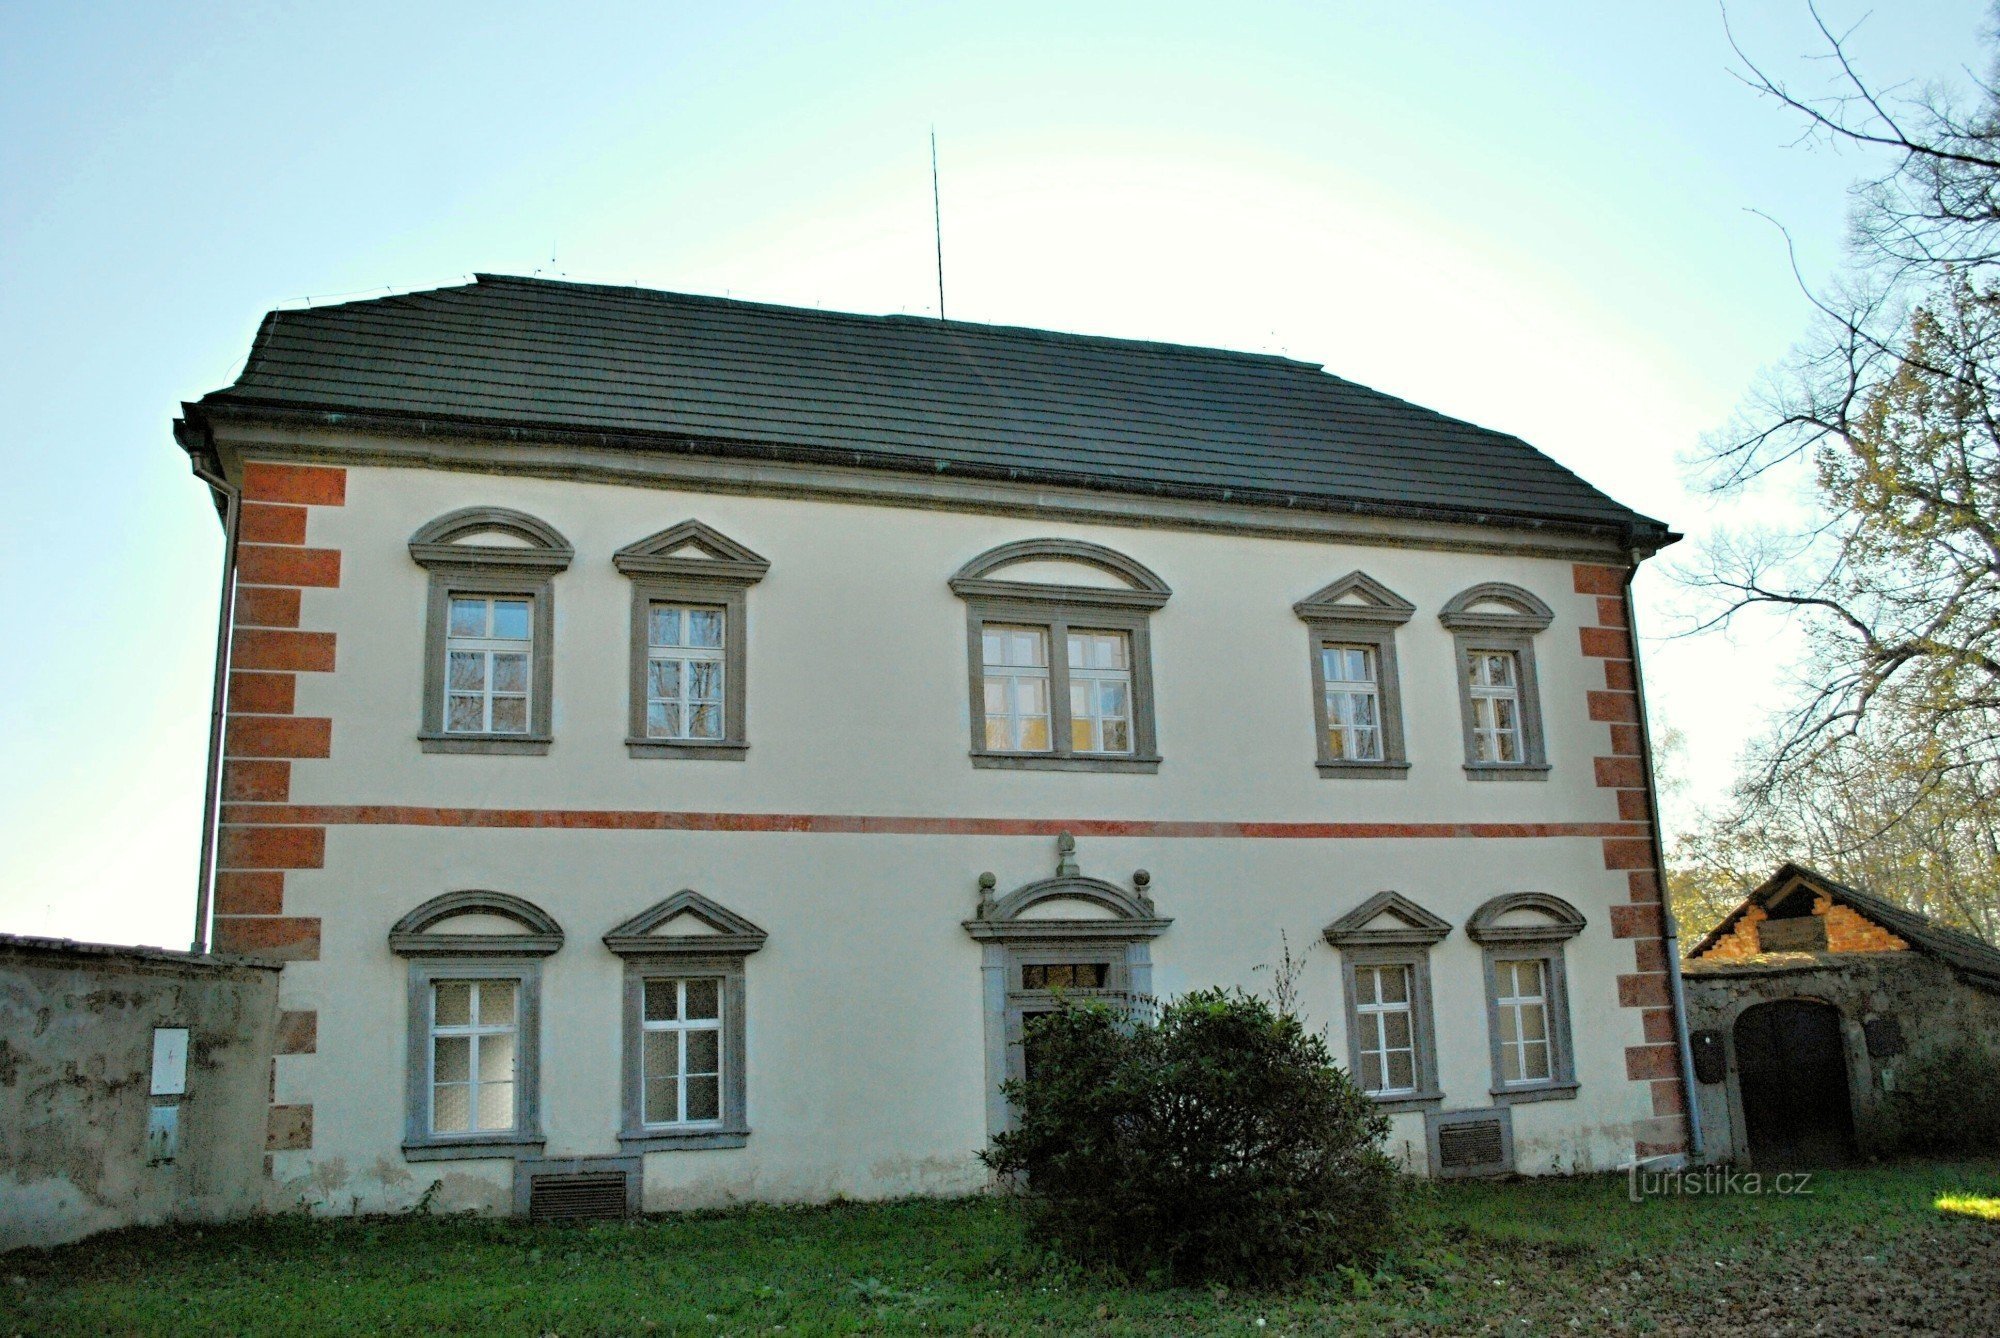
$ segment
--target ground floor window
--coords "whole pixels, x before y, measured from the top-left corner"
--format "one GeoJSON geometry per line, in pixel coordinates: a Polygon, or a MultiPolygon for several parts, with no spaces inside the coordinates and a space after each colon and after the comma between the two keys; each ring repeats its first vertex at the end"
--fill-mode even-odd
{"type": "Polygon", "coordinates": [[[648,1128],[719,1125],[722,1113],[723,1052],[722,979],[715,977],[700,978],[648,979],[643,982],[643,1119],[648,1128]]]}
{"type": "Polygon", "coordinates": [[[1362,1089],[1372,1095],[1406,1095],[1416,1092],[1416,1055],[1411,967],[1398,964],[1359,966],[1354,971],[1355,1012],[1360,1034],[1355,1045],[1361,1068],[1357,1076],[1362,1089]]]}
{"type": "Polygon", "coordinates": [[[434,1134],[488,1133],[515,1130],[517,1118],[518,1002],[519,982],[511,979],[433,980],[431,987],[431,1076],[430,1131],[434,1134]]]}
{"type": "Polygon", "coordinates": [[[748,1082],[749,1058],[747,961],[767,940],[764,931],[744,917],[692,890],[683,890],[605,934],[604,945],[625,960],[621,1144],[627,1152],[743,1147],[749,1135],[748,1082]],[[683,919],[701,925],[702,932],[684,933],[683,919]]]}

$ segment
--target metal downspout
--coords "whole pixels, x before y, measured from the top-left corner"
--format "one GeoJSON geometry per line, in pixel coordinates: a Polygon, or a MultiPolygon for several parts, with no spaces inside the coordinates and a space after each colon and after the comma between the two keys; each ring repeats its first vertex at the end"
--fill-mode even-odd
{"type": "Polygon", "coordinates": [[[1634,549],[1623,582],[1623,594],[1632,653],[1633,679],[1640,734],[1641,761],[1646,773],[1645,793],[1651,830],[1654,870],[1659,887],[1664,949],[1672,1005],[1689,1142],[1689,1159],[1700,1160],[1705,1142],[1696,1095],[1691,1043],[1688,1031],[1684,987],[1680,962],[1678,927],[1670,903],[1664,854],[1664,842],[1656,790],[1653,747],[1639,652],[1635,609],[1630,590],[1643,556],[1634,549]]]}
{"type": "Polygon", "coordinates": [[[209,738],[202,818],[194,932],[191,951],[202,955],[209,950],[212,913],[211,901],[218,828],[218,805],[230,653],[241,497],[240,490],[223,478],[196,465],[192,471],[223,499],[225,537],[211,703],[209,738]]]}

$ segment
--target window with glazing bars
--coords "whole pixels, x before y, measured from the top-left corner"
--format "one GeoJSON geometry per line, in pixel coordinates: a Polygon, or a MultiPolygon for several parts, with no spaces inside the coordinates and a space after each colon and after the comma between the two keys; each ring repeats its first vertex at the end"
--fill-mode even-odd
{"type": "Polygon", "coordinates": [[[1362,965],[1354,967],[1355,1015],[1361,1039],[1358,1048],[1361,1070],[1358,1076],[1362,1089],[1373,1095],[1416,1091],[1416,1070],[1410,968],[1402,965],[1362,965]]]}
{"type": "Polygon", "coordinates": [[[1131,673],[1129,639],[1124,632],[1073,630],[1067,634],[1067,662],[1069,682],[1071,747],[1075,753],[1121,754],[1132,752],[1131,715],[1131,673]]]}
{"type": "Polygon", "coordinates": [[[1520,707],[1519,664],[1514,652],[1472,649],[1466,658],[1473,729],[1474,762],[1518,763],[1523,760],[1520,707]]]}
{"type": "Polygon", "coordinates": [[[988,624],[983,630],[984,696],[987,747],[999,751],[1047,751],[1050,747],[1050,687],[1046,629],[988,624]]]}
{"type": "Polygon", "coordinates": [[[723,739],[725,731],[725,656],[726,620],[724,608],[655,602],[649,606],[646,721],[647,738],[698,741],[723,739]]]}
{"type": "Polygon", "coordinates": [[[431,1098],[430,1129],[433,1134],[478,1133],[512,1130],[516,1122],[517,1003],[518,981],[484,979],[435,981],[431,993],[431,1098]]]}
{"type": "Polygon", "coordinates": [[[1068,702],[1052,700],[1048,649],[1049,633],[1047,628],[987,624],[982,630],[986,747],[996,751],[1043,752],[1066,728],[1073,754],[1119,755],[1132,753],[1132,677],[1130,639],[1125,632],[1073,630],[1064,635],[1068,702]]]}
{"type": "Polygon", "coordinates": [[[453,595],[450,599],[446,646],[446,732],[477,734],[527,733],[529,728],[533,608],[531,599],[500,596],[453,595]]]}
{"type": "Polygon", "coordinates": [[[719,1124],[721,1120],[722,1041],[721,980],[713,978],[647,979],[643,986],[643,1049],[642,1053],[643,1121],[648,1127],[719,1124]]]}
{"type": "Polygon", "coordinates": [[[1537,1083],[1548,1081],[1552,1072],[1545,968],[1540,959],[1512,960],[1501,959],[1493,963],[1497,985],[1496,1016],[1498,1026],[1502,1084],[1537,1083]]]}
{"type": "Polygon", "coordinates": [[[1380,709],[1380,692],[1377,652],[1373,646],[1330,644],[1321,648],[1329,759],[1343,761],[1381,761],[1384,757],[1380,709]]]}

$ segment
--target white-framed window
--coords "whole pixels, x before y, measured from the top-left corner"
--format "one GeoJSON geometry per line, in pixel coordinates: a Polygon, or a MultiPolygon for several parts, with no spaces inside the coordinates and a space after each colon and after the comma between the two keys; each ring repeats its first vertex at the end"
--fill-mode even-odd
{"type": "Polygon", "coordinates": [[[1553,1075],[1547,982],[1544,962],[1541,958],[1517,959],[1496,958],[1493,964],[1495,984],[1494,1003],[1501,1085],[1549,1083],[1553,1075]]]}
{"type": "Polygon", "coordinates": [[[1472,715],[1473,761],[1479,763],[1520,763],[1523,759],[1519,662],[1515,651],[1472,648],[1466,658],[1467,685],[1472,715]]]}
{"type": "Polygon", "coordinates": [[[1356,965],[1353,970],[1354,1016],[1359,1033],[1355,1050],[1361,1067],[1357,1075],[1362,1090],[1372,1095],[1413,1094],[1417,1089],[1417,1060],[1414,1025],[1411,968],[1400,964],[1356,965]]]}
{"type": "Polygon", "coordinates": [[[1321,667],[1325,693],[1326,757],[1331,760],[1373,762],[1384,760],[1379,668],[1376,648],[1370,645],[1328,644],[1321,647],[1321,667]]]}
{"type": "Polygon", "coordinates": [[[645,738],[693,741],[720,741],[725,735],[727,617],[724,607],[654,602],[648,608],[645,738]]]}
{"type": "Polygon", "coordinates": [[[1070,630],[1066,636],[1070,702],[1070,723],[1072,751],[1078,754],[1129,754],[1132,750],[1132,674],[1129,636],[1120,631],[1070,630]]]}
{"type": "Polygon", "coordinates": [[[519,982],[513,979],[439,979],[431,982],[429,1039],[430,1069],[429,1134],[437,1136],[513,1131],[517,1117],[516,1089],[519,1046],[519,982]]]}
{"type": "Polygon", "coordinates": [[[448,734],[524,734],[529,731],[533,644],[534,600],[526,597],[453,593],[450,597],[445,652],[446,708],[444,726],[448,734]]]}
{"type": "Polygon", "coordinates": [[[650,978],[643,981],[641,1077],[644,1126],[649,1129],[672,1127],[720,1127],[723,1120],[723,981],[715,976],[690,978],[650,978]]]}
{"type": "Polygon", "coordinates": [[[1048,633],[1046,628],[987,624],[982,633],[986,748],[998,751],[1047,751],[1050,747],[1048,633]]]}

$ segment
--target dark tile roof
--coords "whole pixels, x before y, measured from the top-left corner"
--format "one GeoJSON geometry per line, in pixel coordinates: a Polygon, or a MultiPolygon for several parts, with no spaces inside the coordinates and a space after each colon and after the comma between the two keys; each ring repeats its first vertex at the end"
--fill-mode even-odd
{"type": "Polygon", "coordinates": [[[214,409],[381,422],[415,419],[472,431],[522,428],[695,453],[786,455],[836,464],[1048,482],[1112,490],[1345,511],[1548,523],[1613,531],[1649,549],[1669,540],[1664,526],[1621,506],[1515,436],[1476,427],[1278,356],[897,316],[864,316],[618,287],[482,275],[473,284],[268,315],[238,382],[190,407],[192,418],[214,409]]]}
{"type": "Polygon", "coordinates": [[[1690,966],[1734,928],[1739,919],[1754,905],[1768,909],[1800,883],[1826,894],[1907,941],[1914,948],[1939,959],[1982,984],[2000,990],[2000,950],[1964,932],[1944,927],[1925,915],[1837,881],[1802,864],[1787,862],[1724,918],[1688,954],[1690,966]]]}

